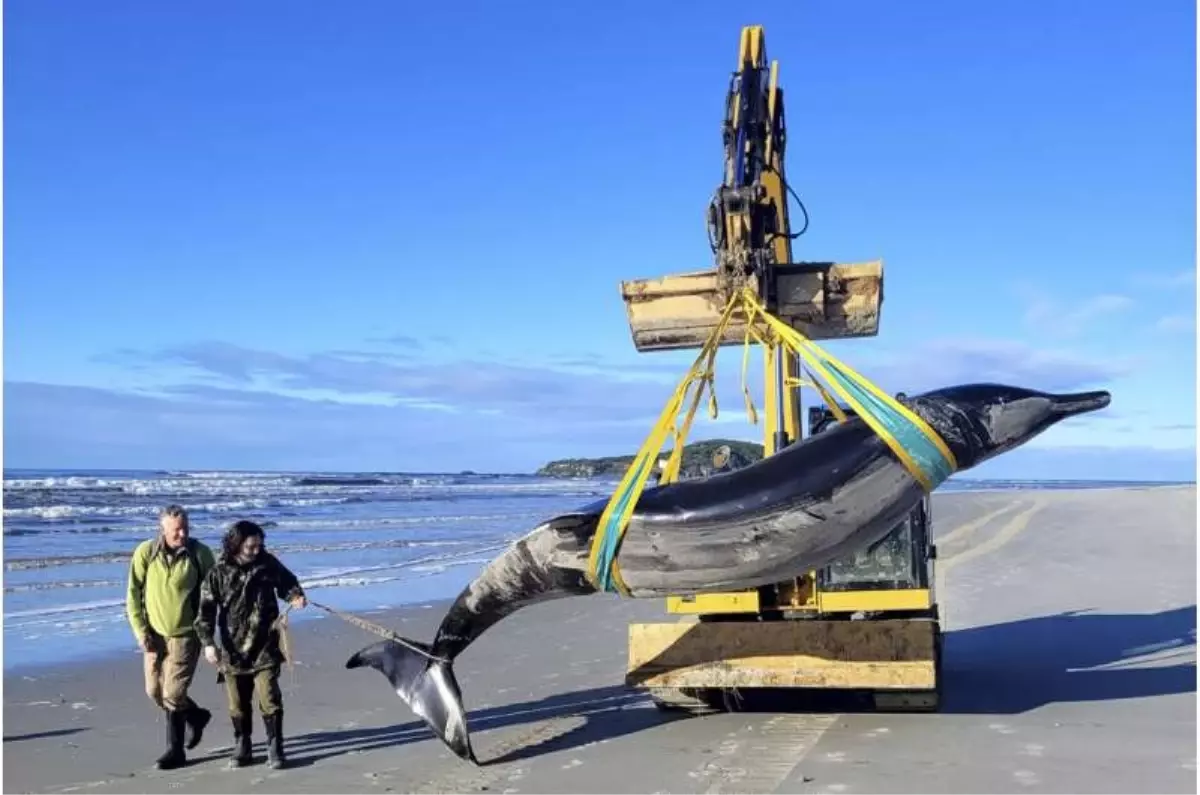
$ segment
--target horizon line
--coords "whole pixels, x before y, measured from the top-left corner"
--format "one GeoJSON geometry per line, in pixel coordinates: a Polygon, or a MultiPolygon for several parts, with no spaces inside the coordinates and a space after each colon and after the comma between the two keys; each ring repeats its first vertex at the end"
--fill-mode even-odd
{"type": "MultiPolygon", "coordinates": [[[[464,475],[485,476],[541,477],[551,480],[601,480],[602,476],[571,478],[539,475],[535,472],[509,471],[487,471],[467,469],[457,470],[326,470],[308,469],[298,470],[244,469],[221,467],[197,468],[132,468],[98,467],[4,467],[5,481],[11,472],[84,473],[104,474],[109,473],[144,474],[156,476],[185,475],[201,473],[259,474],[292,476],[307,475],[330,475],[339,476],[360,475],[413,476],[460,476],[464,475]]],[[[1010,478],[988,477],[960,477],[961,473],[955,473],[950,479],[987,483],[1097,483],[1196,485],[1196,479],[1183,480],[1171,479],[1136,479],[1095,477],[1085,478],[1010,478]]]]}

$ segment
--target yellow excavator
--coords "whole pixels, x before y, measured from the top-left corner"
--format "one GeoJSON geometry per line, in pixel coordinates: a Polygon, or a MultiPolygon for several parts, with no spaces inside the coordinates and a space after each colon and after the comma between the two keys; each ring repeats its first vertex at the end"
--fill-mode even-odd
{"type": "MultiPolygon", "coordinates": [[[[935,595],[929,497],[882,541],[847,558],[788,581],[747,591],[667,598],[666,609],[677,619],[629,626],[626,684],[648,689],[660,708],[737,709],[744,690],[755,688],[817,688],[866,693],[880,709],[934,710],[938,705],[942,637],[935,595]]],[[[791,243],[807,229],[808,215],[788,181],[784,165],[786,134],[778,61],[768,61],[763,27],[743,27],[737,63],[728,91],[723,131],[724,177],[708,208],[708,233],[716,264],[714,269],[622,282],[621,289],[634,344],[639,352],[701,348],[716,336],[718,346],[744,344],[746,324],[722,318],[722,308],[734,293],[751,288],[768,312],[812,341],[877,335],[883,294],[882,261],[851,264],[793,261],[791,243]],[[787,196],[795,198],[805,218],[800,230],[792,232],[787,196]]],[[[762,343],[764,377],[763,454],[771,455],[802,438],[801,361],[789,348],[767,341],[762,343]]],[[[808,434],[818,433],[853,411],[829,402],[808,410],[808,434]]]]}

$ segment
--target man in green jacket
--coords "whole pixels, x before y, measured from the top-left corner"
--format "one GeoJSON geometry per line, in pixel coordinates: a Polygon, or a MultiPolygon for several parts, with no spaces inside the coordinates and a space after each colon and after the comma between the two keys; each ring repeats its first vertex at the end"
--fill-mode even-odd
{"type": "Polygon", "coordinates": [[[133,552],[129,573],[126,602],[127,616],[134,635],[144,654],[145,687],[148,696],[166,715],[166,751],[155,763],[159,769],[174,769],[186,762],[184,729],[189,729],[186,748],[191,749],[200,743],[203,730],[211,718],[211,712],[197,705],[187,694],[200,657],[201,646],[193,626],[196,618],[201,584],[215,562],[214,554],[205,544],[189,536],[188,514],[180,505],[169,505],[160,512],[158,537],[140,543],[133,552]]]}

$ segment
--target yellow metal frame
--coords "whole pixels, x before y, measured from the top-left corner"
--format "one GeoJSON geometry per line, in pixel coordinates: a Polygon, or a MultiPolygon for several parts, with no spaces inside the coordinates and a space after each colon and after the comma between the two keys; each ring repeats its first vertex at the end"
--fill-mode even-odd
{"type": "Polygon", "coordinates": [[[631,626],[627,684],[649,688],[710,688],[805,687],[903,691],[933,690],[937,688],[939,635],[932,621],[886,620],[867,622],[833,621],[717,622],[639,623],[631,626]]]}
{"type": "MultiPolygon", "coordinates": [[[[718,269],[621,282],[621,291],[635,347],[639,352],[701,347],[717,327],[721,308],[738,282],[755,288],[760,274],[744,272],[753,237],[764,232],[753,228],[753,214],[744,206],[740,211],[726,208],[721,217],[725,243],[718,257],[718,269]]],[[[801,269],[775,274],[777,305],[773,309],[779,320],[813,340],[874,336],[878,329],[883,290],[882,260],[860,263],[797,263],[801,269]]],[[[767,131],[762,154],[767,166],[757,178],[763,192],[748,203],[771,210],[778,223],[778,232],[769,245],[775,262],[793,264],[784,167],[785,142],[767,131]]],[[[766,112],[772,128],[784,129],[784,92],[779,84],[779,62],[767,62],[765,32],[762,26],[745,26],[741,33],[736,71],[767,69],[766,112]]],[[[735,316],[721,335],[719,345],[741,344],[745,336],[745,325],[735,316]]],[[[735,129],[741,113],[737,94],[729,94],[725,120],[735,129]]],[[[735,158],[726,154],[723,187],[735,187],[735,158]]],[[[798,439],[798,419],[790,415],[786,421],[792,439],[798,439]]],[[[794,361],[788,363],[788,378],[798,375],[794,361]]]]}
{"type": "MultiPolygon", "coordinates": [[[[928,610],[934,606],[932,591],[926,588],[869,590],[821,591],[814,587],[815,596],[799,605],[784,605],[788,610],[809,610],[815,613],[892,612],[906,612],[928,610]]],[[[759,590],[701,594],[690,596],[667,596],[667,609],[669,613],[689,615],[748,614],[760,613],[764,611],[759,590]]],[[[816,580],[811,575],[802,579],[801,588],[816,580]]]]}
{"type": "MultiPolygon", "coordinates": [[[[659,690],[765,687],[865,688],[887,693],[906,708],[935,706],[941,639],[934,600],[932,562],[927,560],[928,588],[821,591],[816,571],[763,589],[666,597],[667,612],[700,620],[631,624],[627,684],[659,690]],[[745,621],[738,617],[782,611],[781,621],[745,621]],[[845,615],[862,612],[885,615],[869,621],[846,621],[845,615]],[[806,614],[806,620],[786,620],[790,614],[806,614]]],[[[742,269],[753,243],[755,212],[748,202],[723,209],[724,247],[717,251],[717,271],[621,285],[637,350],[698,347],[716,325],[714,308],[732,287],[727,280],[753,280],[763,273],[742,269]]],[[[859,266],[828,265],[820,281],[797,287],[795,268],[775,275],[774,296],[781,319],[812,338],[870,336],[876,333],[882,293],[882,263],[859,266]],[[832,292],[827,288],[838,268],[859,268],[852,277],[844,276],[832,292]]],[[[777,61],[771,61],[767,86],[768,131],[763,152],[769,167],[758,174],[757,217],[774,215],[777,233],[769,245],[774,263],[793,265],[784,164],[784,143],[771,133],[783,129],[783,98],[777,61]]],[[[787,445],[802,439],[798,360],[779,346],[763,346],[764,391],[763,430],[764,456],[775,455],[779,435],[787,445]]],[[[746,26],[741,31],[737,70],[767,68],[765,36],[762,26],[746,26]]],[[[731,94],[726,118],[736,125],[739,109],[737,94],[731,94]]],[[[734,186],[734,160],[727,152],[724,185],[734,186]]],[[[742,341],[743,331],[732,323],[722,344],[742,341]]]]}

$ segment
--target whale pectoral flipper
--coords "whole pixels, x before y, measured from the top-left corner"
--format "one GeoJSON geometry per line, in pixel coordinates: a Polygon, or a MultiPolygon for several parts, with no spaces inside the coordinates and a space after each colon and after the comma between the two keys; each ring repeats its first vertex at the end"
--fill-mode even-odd
{"type": "Polygon", "coordinates": [[[349,669],[368,667],[377,670],[387,678],[401,698],[459,758],[478,764],[470,743],[460,689],[453,672],[451,662],[432,658],[428,645],[406,639],[412,648],[390,640],[379,642],[364,648],[349,658],[344,666],[349,669]]]}

